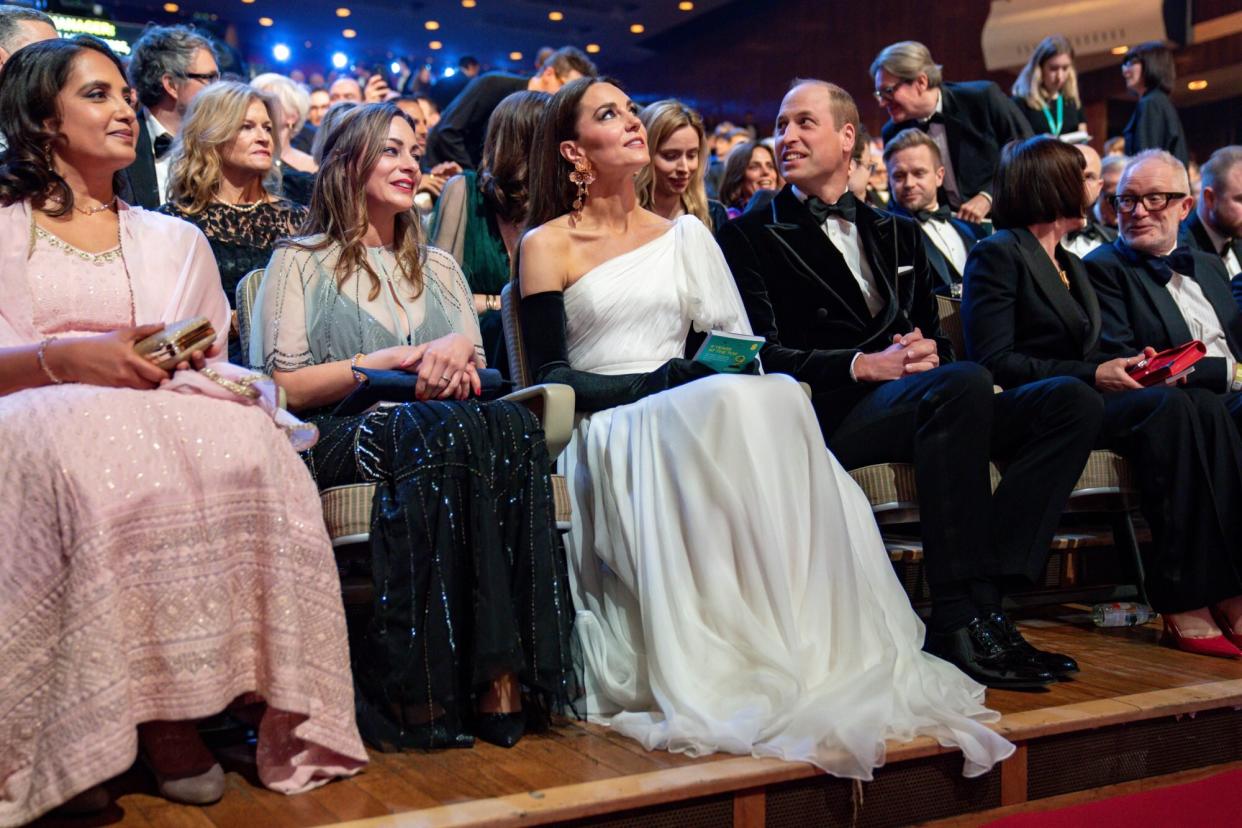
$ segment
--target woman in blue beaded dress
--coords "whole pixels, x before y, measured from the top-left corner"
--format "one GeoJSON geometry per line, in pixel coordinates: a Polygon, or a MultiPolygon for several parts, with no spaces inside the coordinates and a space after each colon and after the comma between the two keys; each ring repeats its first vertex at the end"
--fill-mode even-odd
{"type": "Polygon", "coordinates": [[[542,430],[529,410],[508,402],[479,403],[483,349],[470,289],[451,255],[421,244],[411,209],[418,183],[420,146],[411,119],[391,104],[372,104],[349,112],[327,138],[303,237],[287,242],[271,258],[255,308],[250,360],[284,387],[290,408],[318,426],[322,437],[307,459],[321,488],[361,482],[376,483],[371,526],[371,552],[375,592],[373,617],[351,648],[357,690],[359,728],[366,740],[383,748],[470,746],[474,736],[508,747],[517,741],[533,712],[544,712],[571,696],[570,619],[564,558],[555,533],[549,460],[542,430]],[[417,373],[417,400],[352,416],[334,416],[331,410],[358,385],[357,367],[417,373]]]}

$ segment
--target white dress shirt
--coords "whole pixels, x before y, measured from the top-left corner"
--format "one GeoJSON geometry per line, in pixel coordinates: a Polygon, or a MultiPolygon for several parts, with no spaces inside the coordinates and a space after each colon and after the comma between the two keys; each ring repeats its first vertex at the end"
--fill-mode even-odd
{"type": "MultiPolygon", "coordinates": [[[[1242,263],[1240,263],[1231,246],[1225,250],[1224,255],[1220,257],[1225,265],[1228,276],[1232,278],[1242,272],[1242,263]]],[[[1226,241],[1225,237],[1218,234],[1214,228],[1200,218],[1200,222],[1210,239],[1214,247],[1214,252],[1220,251],[1226,241]]]]}
{"type": "Polygon", "coordinates": [[[1206,357],[1224,357],[1227,366],[1225,391],[1229,390],[1234,376],[1236,361],[1230,350],[1223,328],[1214,308],[1204,295],[1201,287],[1196,280],[1174,271],[1166,288],[1185,319],[1192,337],[1202,342],[1206,347],[1206,357]]]}
{"type": "MultiPolygon", "coordinates": [[[[884,307],[884,299],[879,289],[866,257],[862,252],[858,229],[854,224],[834,215],[826,220],[821,227],[835,248],[840,252],[859,287],[869,312],[873,317],[884,307]]],[[[805,202],[808,197],[794,185],[793,192],[799,200],[805,202]]]]}
{"type": "MultiPolygon", "coordinates": [[[[170,167],[171,151],[161,159],[156,159],[154,162],[157,179],[158,196],[161,203],[166,201],[167,184],[170,167]]],[[[175,136],[168,130],[147,110],[145,115],[149,137],[151,144],[153,157],[154,153],[155,140],[158,136],[166,134],[171,138],[175,136]]]]}
{"type": "Polygon", "coordinates": [[[1061,245],[1064,249],[1080,258],[1084,258],[1088,254],[1105,243],[1099,239],[1094,237],[1079,236],[1071,240],[1068,234],[1061,240],[1061,245]]]}
{"type": "MultiPolygon", "coordinates": [[[[956,207],[966,200],[961,194],[956,181],[947,135],[945,124],[941,122],[933,122],[928,125],[928,134],[936,143],[940,151],[941,161],[945,171],[943,186],[949,196],[950,206],[956,207]]],[[[941,90],[937,89],[937,101],[935,113],[943,116],[943,96],[941,90]]]]}
{"type": "Polygon", "coordinates": [[[953,266],[959,276],[963,274],[968,255],[965,244],[957,230],[947,221],[934,218],[921,223],[922,228],[936,247],[953,266]]]}

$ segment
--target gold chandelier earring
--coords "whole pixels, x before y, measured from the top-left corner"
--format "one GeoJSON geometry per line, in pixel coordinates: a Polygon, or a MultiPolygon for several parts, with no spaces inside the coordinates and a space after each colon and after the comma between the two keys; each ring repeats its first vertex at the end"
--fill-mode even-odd
{"type": "Polygon", "coordinates": [[[596,178],[594,171],[585,159],[580,159],[575,162],[574,169],[569,175],[570,181],[577,186],[577,192],[572,207],[571,214],[575,222],[581,220],[581,211],[589,195],[589,186],[596,178]]]}

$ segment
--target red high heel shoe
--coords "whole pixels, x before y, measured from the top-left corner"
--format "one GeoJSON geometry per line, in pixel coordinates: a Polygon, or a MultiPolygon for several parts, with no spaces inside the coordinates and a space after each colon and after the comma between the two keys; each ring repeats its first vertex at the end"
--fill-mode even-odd
{"type": "Polygon", "coordinates": [[[1242,634],[1235,633],[1225,614],[1214,605],[1211,609],[1212,615],[1217,624],[1221,627],[1223,634],[1234,646],[1242,649],[1242,634]]]}
{"type": "Polygon", "coordinates": [[[1176,648],[1194,654],[1226,658],[1237,658],[1242,657],[1242,650],[1223,634],[1204,638],[1194,638],[1182,636],[1166,617],[1162,616],[1164,627],[1164,641],[1176,648]]]}

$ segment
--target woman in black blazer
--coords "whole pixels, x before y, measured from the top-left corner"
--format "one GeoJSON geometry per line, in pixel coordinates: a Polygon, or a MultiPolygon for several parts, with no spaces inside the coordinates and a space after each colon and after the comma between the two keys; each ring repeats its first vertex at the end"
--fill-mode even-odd
{"type": "Polygon", "coordinates": [[[964,272],[963,322],[968,357],[990,369],[997,384],[1010,387],[1055,376],[1073,376],[1099,390],[1104,422],[1096,446],[1119,452],[1131,462],[1141,494],[1141,506],[1153,532],[1153,543],[1145,557],[1147,595],[1164,617],[1170,639],[1183,650],[1210,655],[1242,657],[1242,528],[1242,443],[1219,396],[1207,390],[1164,386],[1143,388],[1126,371],[1155,352],[1112,354],[1101,352],[1099,303],[1082,262],[1059,245],[1069,231],[1082,226],[1086,200],[1083,157],[1076,149],[1046,135],[1007,145],[1001,157],[993,216],[998,232],[974,246],[964,272]]]}
{"type": "Polygon", "coordinates": [[[1176,109],[1169,98],[1176,78],[1176,72],[1171,52],[1163,43],[1152,41],[1135,46],[1123,58],[1122,71],[1127,90],[1139,97],[1135,111],[1123,131],[1126,155],[1133,156],[1146,149],[1160,149],[1168,151],[1186,165],[1190,159],[1183,129],[1176,109]]]}

